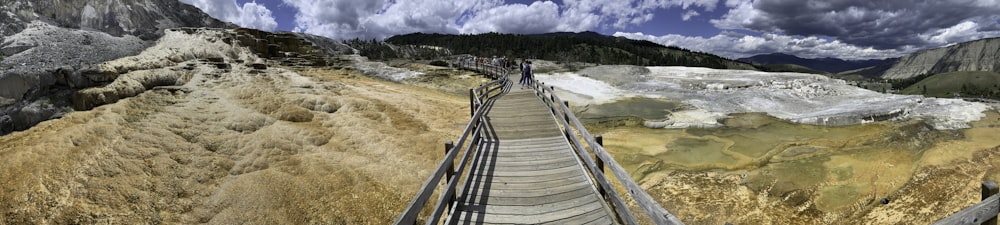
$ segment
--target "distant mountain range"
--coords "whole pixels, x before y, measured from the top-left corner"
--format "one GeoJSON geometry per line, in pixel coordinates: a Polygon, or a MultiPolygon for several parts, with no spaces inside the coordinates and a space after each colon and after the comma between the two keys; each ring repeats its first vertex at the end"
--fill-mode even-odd
{"type": "Polygon", "coordinates": [[[792,55],[780,53],[772,53],[768,54],[756,55],[751,57],[736,59],[739,61],[765,66],[781,65],[790,64],[802,66],[810,69],[834,74],[846,71],[879,65],[891,60],[846,60],[834,58],[821,58],[815,59],[803,58],[792,55]]]}
{"type": "MultiPolygon", "coordinates": [[[[543,34],[525,35],[490,33],[471,35],[432,34],[416,33],[391,37],[385,41],[395,45],[418,45],[437,46],[449,49],[455,54],[470,54],[484,56],[504,56],[515,58],[539,59],[562,62],[585,62],[601,64],[618,64],[652,66],[684,66],[732,69],[757,70],[753,65],[728,59],[707,53],[696,52],[672,46],[665,46],[648,41],[609,36],[593,32],[584,32],[578,33],[560,32],[543,34]]],[[[363,53],[361,54],[380,55],[379,53],[363,53]]]]}

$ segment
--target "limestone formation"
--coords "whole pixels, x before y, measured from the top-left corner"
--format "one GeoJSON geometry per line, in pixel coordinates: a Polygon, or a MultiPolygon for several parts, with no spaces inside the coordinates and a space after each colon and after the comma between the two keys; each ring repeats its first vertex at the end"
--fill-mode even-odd
{"type": "Polygon", "coordinates": [[[137,54],[152,44],[165,33],[163,29],[177,27],[209,27],[230,28],[235,26],[212,18],[195,7],[172,0],[75,0],[67,1],[45,0],[5,0],[0,3],[0,117],[9,118],[0,122],[0,135],[13,130],[23,130],[41,121],[60,116],[70,110],[68,100],[75,90],[106,84],[114,80],[119,74],[112,71],[104,71],[93,68],[97,64],[123,57],[137,54]],[[29,109],[24,107],[39,106],[29,109]]]}

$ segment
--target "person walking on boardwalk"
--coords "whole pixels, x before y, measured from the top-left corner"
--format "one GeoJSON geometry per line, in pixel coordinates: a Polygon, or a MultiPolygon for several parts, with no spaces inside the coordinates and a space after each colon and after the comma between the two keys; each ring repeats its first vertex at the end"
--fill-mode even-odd
{"type": "Polygon", "coordinates": [[[519,83],[521,84],[521,88],[524,89],[525,87],[529,87],[529,89],[532,82],[532,75],[533,77],[531,61],[527,61],[522,64],[521,73],[522,71],[522,76],[519,83]]]}

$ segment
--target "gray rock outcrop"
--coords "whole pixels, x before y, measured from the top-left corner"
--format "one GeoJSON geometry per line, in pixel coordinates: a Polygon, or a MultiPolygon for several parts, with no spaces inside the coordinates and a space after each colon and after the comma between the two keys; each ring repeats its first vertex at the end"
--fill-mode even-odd
{"type": "Polygon", "coordinates": [[[0,21],[4,24],[0,29],[1,36],[8,36],[17,33],[26,28],[28,23],[41,20],[54,25],[67,28],[97,31],[119,37],[127,35],[139,37],[145,40],[152,40],[162,36],[164,29],[178,27],[234,27],[234,25],[222,22],[209,16],[196,7],[182,3],[176,0],[5,0],[0,5],[0,21]]]}
{"type": "Polygon", "coordinates": [[[959,71],[985,71],[1000,72],[1000,38],[991,38],[957,44],[952,46],[921,51],[904,57],[900,59],[881,76],[885,79],[903,79],[926,75],[959,71]]]}
{"type": "Polygon", "coordinates": [[[178,27],[208,27],[231,28],[236,26],[212,18],[195,7],[173,0],[5,0],[0,3],[0,119],[0,135],[13,131],[25,129],[35,124],[72,110],[68,103],[74,91],[114,81],[118,74],[108,74],[94,68],[96,64],[140,53],[164,34],[164,29],[178,27]]]}

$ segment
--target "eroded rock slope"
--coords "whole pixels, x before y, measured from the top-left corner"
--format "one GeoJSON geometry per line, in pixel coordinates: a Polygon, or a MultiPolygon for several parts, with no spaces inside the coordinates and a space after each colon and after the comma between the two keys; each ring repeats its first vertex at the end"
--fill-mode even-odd
{"type": "Polygon", "coordinates": [[[68,99],[78,89],[104,84],[104,82],[92,82],[79,77],[98,76],[91,73],[94,65],[126,56],[135,55],[152,45],[163,35],[165,29],[179,27],[235,27],[210,17],[194,7],[174,0],[10,0],[0,2],[0,134],[25,129],[41,121],[58,117],[71,110],[68,99]]]}
{"type": "Polygon", "coordinates": [[[900,59],[881,76],[885,79],[903,79],[910,78],[922,75],[931,75],[935,74],[959,71],[985,71],[1000,72],[1000,38],[991,38],[957,44],[952,46],[921,51],[904,57],[900,59]]]}

